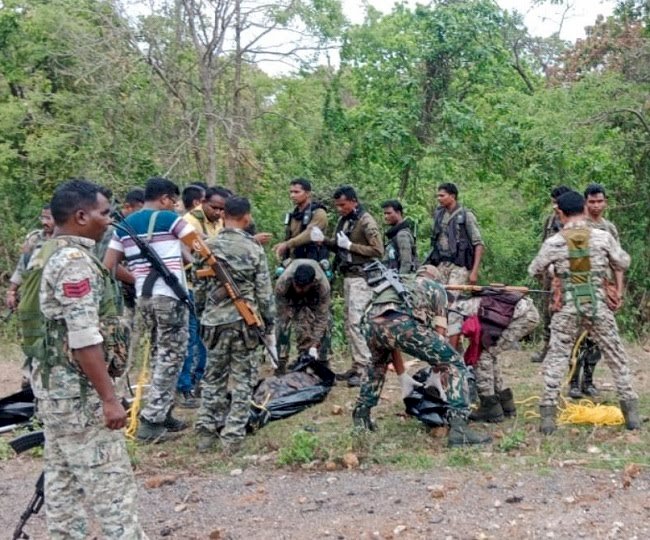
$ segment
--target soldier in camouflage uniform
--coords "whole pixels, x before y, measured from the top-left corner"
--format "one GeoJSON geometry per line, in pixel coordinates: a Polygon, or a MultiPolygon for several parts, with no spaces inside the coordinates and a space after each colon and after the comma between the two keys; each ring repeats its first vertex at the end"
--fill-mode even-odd
{"type": "MultiPolygon", "coordinates": [[[[114,269],[124,258],[135,279],[137,299],[137,311],[145,330],[151,334],[151,366],[152,374],[146,405],[141,411],[136,438],[143,442],[157,442],[171,437],[167,432],[177,432],[187,428],[188,424],[172,416],[175,388],[187,348],[189,312],[188,307],[159,275],[124,229],[117,228],[107,251],[104,262],[109,269],[114,269]]],[[[181,247],[181,238],[194,231],[193,227],[172,211],[178,201],[180,192],[177,186],[168,179],[155,177],[148,180],[145,189],[145,204],[142,209],[128,216],[125,220],[140,238],[156,252],[182,288],[186,288],[181,247]]]]}
{"type": "MultiPolygon", "coordinates": [[[[290,335],[289,328],[292,324],[296,334],[296,344],[300,354],[307,354],[326,362],[326,351],[320,351],[328,331],[330,312],[330,287],[329,282],[319,263],[310,259],[295,259],[285,270],[276,283],[275,292],[278,316],[278,336],[290,335]]],[[[279,338],[279,362],[282,369],[288,361],[289,351],[289,343],[284,343],[279,338]]]]}
{"type": "Polygon", "coordinates": [[[457,185],[450,183],[444,183],[438,186],[438,199],[439,205],[435,212],[434,217],[431,241],[431,251],[427,258],[426,262],[437,267],[442,275],[443,284],[475,284],[478,280],[478,274],[482,257],[484,246],[476,218],[472,212],[459,205],[457,201],[458,193],[457,185]]]}
{"type": "Polygon", "coordinates": [[[414,236],[408,222],[404,220],[402,204],[396,200],[387,200],[382,205],[384,217],[384,222],[391,227],[385,233],[388,241],[384,249],[386,258],[385,263],[389,269],[395,269],[400,274],[406,274],[414,272],[418,266],[417,248],[414,236]]]}
{"type": "MultiPolygon", "coordinates": [[[[256,383],[263,350],[258,338],[247,326],[221,283],[216,279],[209,282],[206,305],[201,318],[202,338],[208,350],[206,372],[202,383],[201,402],[195,427],[198,434],[197,450],[201,452],[211,450],[220,435],[224,453],[229,454],[237,451],[245,435],[253,389],[256,383]],[[229,385],[231,389],[230,398],[228,394],[229,385]]],[[[274,335],[275,308],[266,256],[262,247],[245,230],[251,221],[250,204],[246,198],[232,197],[225,202],[225,227],[215,238],[207,240],[207,244],[217,257],[225,262],[244,299],[248,301],[264,321],[266,334],[269,338],[274,335]]]]}
{"type": "MultiPolygon", "coordinates": [[[[474,367],[477,391],[481,403],[480,408],[470,414],[470,420],[477,421],[502,422],[505,416],[516,416],[516,408],[512,390],[505,387],[498,360],[498,356],[501,352],[514,348],[517,342],[534,330],[539,321],[539,314],[531,298],[523,297],[516,302],[510,323],[503,331],[494,345],[481,351],[478,362],[474,367]]],[[[478,314],[481,304],[481,296],[460,299],[454,303],[449,315],[449,337],[460,334],[463,320],[467,318],[478,314]]]]}
{"type": "MultiPolygon", "coordinates": [[[[446,291],[434,278],[440,275],[434,267],[424,265],[414,275],[400,277],[407,292],[407,298],[401,297],[394,288],[380,283],[374,290],[373,298],[364,317],[363,329],[372,357],[367,376],[363,379],[353,416],[355,426],[368,429],[375,429],[370,417],[370,409],[377,405],[383,385],[388,365],[401,350],[420,360],[442,369],[443,379],[449,407],[449,423],[451,427],[448,439],[449,447],[490,442],[490,438],[473,432],[466,426],[469,410],[467,380],[467,369],[463,360],[445,339],[446,327],[447,298],[446,291]]],[[[400,384],[405,385],[401,377],[400,384]]]]}
{"type": "Polygon", "coordinates": [[[344,373],[336,376],[340,380],[347,380],[348,387],[359,386],[371,360],[370,352],[360,329],[360,323],[365,309],[372,296],[372,292],[363,276],[363,265],[383,256],[384,251],[380,231],[375,219],[363,209],[358,200],[355,190],[350,186],[340,186],[333,194],[335,205],[340,217],[337,223],[334,237],[325,241],[326,246],[335,253],[334,269],[342,274],[343,278],[345,310],[345,332],[352,355],[352,367],[344,373]]]}
{"type": "MultiPolygon", "coordinates": [[[[577,356],[577,362],[570,383],[569,396],[575,399],[579,399],[585,395],[589,397],[596,397],[600,394],[593,382],[595,367],[601,358],[601,354],[596,344],[590,337],[586,337],[581,344],[577,356]]],[[[589,226],[608,232],[620,243],[618,231],[615,225],[610,221],[604,218],[603,214],[607,207],[607,197],[603,185],[593,183],[587,186],[584,193],[586,201],[586,221],[589,226]]],[[[604,283],[608,304],[614,312],[621,308],[624,288],[623,271],[608,268],[604,283]]]]}
{"type": "Polygon", "coordinates": [[[605,361],[612,371],[627,429],[639,429],[638,396],[632,388],[628,360],[622,345],[613,313],[606,301],[602,283],[608,268],[623,271],[629,266],[630,260],[629,256],[609,233],[589,227],[585,220],[584,211],[585,199],[577,192],[568,192],[558,198],[558,207],[563,226],[562,231],[546,240],[528,270],[532,277],[541,277],[551,267],[562,284],[562,304],[552,316],[549,350],[544,363],[545,388],[540,404],[541,423],[540,430],[545,434],[552,434],[556,428],[555,416],[557,400],[563,375],[568,367],[572,347],[581,330],[588,330],[592,338],[598,345],[605,361]]]}
{"type": "MultiPolygon", "coordinates": [[[[59,186],[52,200],[52,210],[58,229],[51,249],[46,245],[32,261],[32,268],[43,268],[40,289],[40,308],[46,320],[47,335],[43,355],[34,359],[32,384],[38,404],[38,415],[44,426],[45,438],[45,504],[49,539],[86,539],[89,533],[84,503],[89,506],[100,523],[103,538],[129,540],[146,538],[137,518],[136,485],[121,429],[126,425],[126,413],[116,396],[109,375],[116,363],[105,364],[116,352],[110,344],[118,344],[104,306],[120,301],[117,288],[98,261],[91,254],[95,241],[100,240],[110,221],[108,201],[96,185],[85,181],[73,181],[59,186]],[[47,252],[50,258],[38,259],[47,252]]],[[[125,344],[121,343],[120,362],[124,362],[125,344]]]]}

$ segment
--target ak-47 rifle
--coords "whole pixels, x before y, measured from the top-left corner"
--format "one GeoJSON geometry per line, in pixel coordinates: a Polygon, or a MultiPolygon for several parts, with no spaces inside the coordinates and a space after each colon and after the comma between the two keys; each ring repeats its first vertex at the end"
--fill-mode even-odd
{"type": "Polygon", "coordinates": [[[484,291],[495,292],[510,292],[526,294],[530,293],[551,294],[551,291],[539,289],[533,289],[523,286],[513,286],[497,283],[486,285],[456,285],[452,284],[444,286],[446,290],[454,291],[473,292],[480,292],[484,291]]]}
{"type": "MultiPolygon", "coordinates": [[[[123,231],[132,239],[140,251],[142,256],[151,264],[152,268],[153,278],[156,279],[159,277],[167,284],[181,301],[186,304],[192,313],[194,312],[194,305],[186,290],[181,284],[175,274],[170,271],[157,252],[146,243],[142,239],[129,223],[125,220],[119,211],[113,210],[113,216],[122,220],[118,222],[117,219],[113,224],[115,228],[123,231]]],[[[151,279],[148,275],[147,279],[151,279]]]]}
{"type": "Polygon", "coordinates": [[[387,268],[381,261],[375,260],[363,266],[363,270],[366,275],[366,280],[369,286],[374,288],[375,292],[380,292],[389,287],[393,288],[403,302],[410,307],[410,300],[407,289],[405,288],[398,275],[394,270],[387,268]]]}
{"type": "Polygon", "coordinates": [[[227,263],[216,256],[205,243],[196,231],[185,236],[182,240],[193,252],[197,253],[203,258],[203,262],[208,265],[208,269],[198,270],[197,275],[202,278],[216,277],[223,286],[228,296],[232,301],[246,325],[253,330],[270,355],[272,367],[278,369],[278,361],[277,350],[273,349],[265,340],[263,330],[264,324],[259,315],[242,295],[238,287],[227,268],[227,263]]]}
{"type": "MultiPolygon", "coordinates": [[[[30,501],[27,507],[20,517],[19,522],[13,533],[12,540],[29,539],[29,536],[22,530],[31,516],[39,512],[44,503],[44,472],[41,473],[35,485],[35,492],[30,501]]],[[[19,454],[33,448],[43,445],[45,441],[43,432],[39,431],[25,434],[10,441],[9,444],[16,453],[19,454]]]]}

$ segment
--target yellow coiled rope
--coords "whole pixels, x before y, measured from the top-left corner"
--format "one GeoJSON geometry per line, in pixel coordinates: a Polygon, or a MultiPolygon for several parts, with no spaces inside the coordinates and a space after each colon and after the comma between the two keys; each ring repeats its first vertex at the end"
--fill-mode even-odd
{"type": "Polygon", "coordinates": [[[146,338],[142,347],[141,366],[138,376],[134,398],[129,411],[129,421],[125,431],[125,436],[130,439],[135,439],[135,435],[138,427],[138,421],[144,389],[149,377],[150,340],[146,338]]]}
{"type": "MultiPolygon", "coordinates": [[[[557,420],[559,424],[590,424],[598,426],[609,426],[620,425],[624,423],[624,418],[620,409],[615,406],[597,404],[587,399],[580,400],[578,403],[570,402],[561,397],[562,406],[558,407],[559,414],[557,420]]],[[[585,330],[579,337],[572,350],[571,359],[571,368],[568,375],[563,384],[562,389],[566,387],[578,368],[577,356],[581,345],[588,334],[585,330]]],[[[540,415],[533,411],[529,410],[524,412],[524,418],[536,418],[540,415]]],[[[530,402],[540,400],[539,396],[533,396],[529,398],[516,403],[521,404],[526,404],[530,402]]]]}

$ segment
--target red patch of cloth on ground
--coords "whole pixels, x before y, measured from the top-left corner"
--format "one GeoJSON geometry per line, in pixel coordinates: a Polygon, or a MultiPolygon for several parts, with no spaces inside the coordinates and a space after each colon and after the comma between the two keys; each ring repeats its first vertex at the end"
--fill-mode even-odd
{"type": "Polygon", "coordinates": [[[63,283],[63,293],[65,297],[72,298],[81,298],[85,296],[91,292],[91,287],[89,278],[84,278],[86,279],[79,281],[75,282],[63,283]]]}
{"type": "Polygon", "coordinates": [[[467,318],[462,325],[461,330],[462,335],[468,338],[469,344],[464,354],[464,360],[466,365],[473,366],[477,364],[482,351],[481,336],[481,325],[477,314],[467,318]]]}

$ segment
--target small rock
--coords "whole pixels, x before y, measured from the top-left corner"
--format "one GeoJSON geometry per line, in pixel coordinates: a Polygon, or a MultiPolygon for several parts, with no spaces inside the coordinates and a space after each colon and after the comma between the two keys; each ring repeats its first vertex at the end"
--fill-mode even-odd
{"type": "Polygon", "coordinates": [[[187,505],[183,503],[179,503],[181,504],[177,504],[174,508],[174,511],[178,513],[185,511],[187,509],[187,505]]]}
{"type": "Polygon", "coordinates": [[[434,515],[430,518],[429,522],[433,524],[438,524],[442,522],[443,522],[444,518],[442,515],[434,515]]]}
{"type": "Polygon", "coordinates": [[[224,531],[223,529],[218,529],[211,531],[209,535],[209,540],[222,540],[225,538],[224,531]]]}
{"type": "Polygon", "coordinates": [[[332,484],[336,482],[338,480],[337,477],[333,476],[329,476],[326,481],[328,484],[332,484]]]}
{"type": "Polygon", "coordinates": [[[432,498],[444,498],[445,496],[445,487],[442,485],[431,485],[426,487],[428,488],[427,489],[430,493],[432,498]]]}
{"type": "Polygon", "coordinates": [[[395,498],[397,499],[394,499],[393,504],[401,504],[402,502],[403,501],[399,498],[395,498]]]}
{"type": "Polygon", "coordinates": [[[600,448],[596,446],[590,446],[587,448],[587,452],[590,454],[599,454],[602,452],[600,448]]]}
{"type": "Polygon", "coordinates": [[[266,493],[266,490],[264,486],[258,486],[257,491],[256,489],[257,493],[263,494],[266,493]]]}
{"type": "Polygon", "coordinates": [[[474,540],[486,540],[488,537],[485,533],[481,532],[479,532],[474,536],[474,540]]]}
{"type": "Polygon", "coordinates": [[[514,504],[519,503],[523,501],[523,497],[521,496],[509,496],[509,497],[505,499],[505,502],[510,504],[514,504]]]}
{"type": "Polygon", "coordinates": [[[447,436],[448,429],[445,427],[435,427],[431,429],[430,434],[431,438],[439,439],[443,438],[447,436]]]}
{"type": "Polygon", "coordinates": [[[407,527],[404,525],[399,525],[393,529],[393,535],[397,536],[406,531],[407,527]]]}
{"type": "Polygon", "coordinates": [[[157,459],[158,458],[164,458],[168,457],[168,452],[164,451],[161,451],[156,454],[157,459]]]}
{"type": "Polygon", "coordinates": [[[173,532],[173,530],[169,527],[167,526],[162,528],[159,533],[161,537],[165,537],[170,536],[173,532]]]}
{"type": "Polygon", "coordinates": [[[176,477],[169,475],[159,475],[148,478],[144,483],[146,489],[155,489],[165,485],[173,485],[176,481],[176,477]]]}
{"type": "Polygon", "coordinates": [[[359,460],[356,454],[349,452],[351,453],[347,453],[342,457],[342,461],[345,466],[349,469],[356,468],[359,466],[359,460]]]}
{"type": "Polygon", "coordinates": [[[337,416],[342,414],[343,412],[343,407],[342,407],[339,405],[333,405],[331,410],[331,414],[337,416]]]}
{"type": "Polygon", "coordinates": [[[500,508],[502,506],[502,502],[499,500],[495,500],[493,506],[496,508],[500,508]]]}
{"type": "Polygon", "coordinates": [[[237,468],[230,471],[230,476],[234,477],[239,476],[243,473],[243,470],[239,468],[237,468]]]}
{"type": "Polygon", "coordinates": [[[575,503],[576,500],[575,497],[571,496],[568,496],[563,499],[564,502],[568,504],[572,504],[575,503]]]}
{"type": "Polygon", "coordinates": [[[298,501],[299,504],[303,504],[307,502],[308,500],[309,499],[305,496],[303,496],[299,498],[298,501]]]}
{"type": "Polygon", "coordinates": [[[337,469],[337,464],[333,461],[329,460],[331,461],[326,461],[324,465],[325,470],[329,471],[333,471],[337,469]]]}

